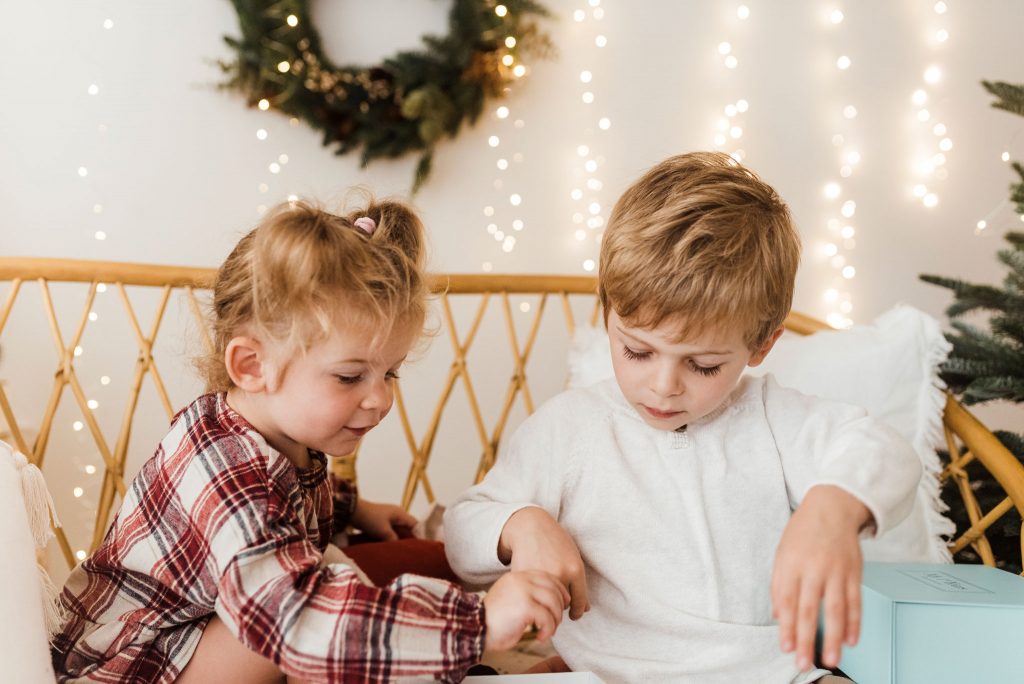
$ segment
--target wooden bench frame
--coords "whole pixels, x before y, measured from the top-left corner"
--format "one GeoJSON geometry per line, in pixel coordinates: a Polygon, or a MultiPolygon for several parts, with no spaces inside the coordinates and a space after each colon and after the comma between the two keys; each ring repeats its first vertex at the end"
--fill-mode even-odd
{"type": "MultiPolygon", "coordinates": [[[[169,419],[175,412],[152,352],[171,295],[178,291],[186,298],[208,349],[211,345],[197,291],[210,288],[216,269],[41,258],[0,258],[0,281],[7,283],[6,297],[0,312],[0,338],[21,290],[30,285],[40,287],[44,314],[49,322],[57,354],[52,389],[36,438],[29,444],[14,413],[7,388],[0,382],[0,437],[10,441],[34,463],[42,468],[57,408],[65,389],[70,389],[104,462],[103,480],[90,551],[100,543],[117,496],[125,495],[125,461],[143,380],[149,374],[169,419]],[[117,289],[136,340],[138,352],[129,397],[119,430],[112,443],[104,434],[93,414],[75,371],[75,350],[89,321],[88,316],[100,285],[117,289]],[[49,285],[59,282],[81,283],[87,290],[85,305],[69,339],[63,339],[49,285]],[[147,330],[140,324],[125,287],[152,287],[160,291],[155,317],[147,330]]],[[[432,275],[431,288],[439,300],[444,328],[455,355],[424,436],[418,441],[412,430],[400,386],[396,394],[396,406],[412,457],[401,501],[408,508],[420,485],[429,502],[435,498],[426,470],[447,403],[457,383],[463,383],[482,448],[475,479],[479,480],[493,464],[514,402],[520,395],[528,413],[535,409],[525,366],[534,348],[545,304],[552,299],[560,300],[570,336],[576,326],[570,296],[595,296],[597,278],[586,276],[499,275],[432,275]],[[486,428],[466,358],[491,299],[501,306],[514,359],[514,371],[507,385],[499,418],[490,429],[486,428]],[[509,295],[538,295],[539,302],[524,343],[520,344],[509,295]],[[468,332],[460,338],[452,311],[451,298],[475,294],[480,301],[468,332]]],[[[979,420],[949,394],[943,416],[946,444],[951,458],[940,476],[943,483],[951,477],[964,501],[971,525],[949,543],[954,553],[970,544],[988,566],[996,563],[985,532],[1012,508],[1024,516],[1024,467],[979,420]],[[967,466],[978,463],[1002,486],[1007,496],[991,511],[983,511],[974,495],[967,466]]],[[[793,312],[786,321],[787,329],[807,335],[829,327],[814,318],[793,312]]],[[[62,530],[56,528],[57,541],[70,568],[77,562],[62,530]]],[[[344,476],[354,476],[354,457],[336,460],[335,471],[344,476]]],[[[595,324],[601,315],[595,298],[589,323],[595,324]]]]}

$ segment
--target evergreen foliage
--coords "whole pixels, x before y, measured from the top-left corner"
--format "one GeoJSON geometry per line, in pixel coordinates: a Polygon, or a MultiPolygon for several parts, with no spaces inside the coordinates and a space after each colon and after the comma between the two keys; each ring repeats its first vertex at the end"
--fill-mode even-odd
{"type": "MultiPolygon", "coordinates": [[[[954,331],[946,335],[953,347],[948,359],[940,368],[942,379],[967,405],[999,400],[1024,403],[1024,232],[1009,232],[1004,237],[1009,246],[997,252],[998,260],[1008,269],[1000,287],[969,283],[959,279],[933,275],[921,275],[921,280],[952,290],[955,299],[946,311],[954,331]],[[960,320],[965,314],[977,311],[988,313],[987,330],[960,320]]],[[[986,535],[1002,568],[1020,573],[1021,518],[1014,511],[1002,518],[986,535]]],[[[996,99],[992,107],[1024,116],[1024,85],[983,81],[983,85],[996,99]]],[[[985,513],[1005,498],[1005,493],[991,475],[979,470],[971,474],[974,493],[985,513]]],[[[943,492],[959,534],[970,526],[970,521],[954,485],[949,481],[943,492]]],[[[1024,166],[1014,161],[1011,166],[1019,179],[1010,185],[1010,199],[1019,215],[1024,215],[1024,166]]],[[[1024,464],[1024,434],[999,430],[995,436],[1024,464]]],[[[969,546],[956,557],[958,562],[981,562],[969,546]]]]}

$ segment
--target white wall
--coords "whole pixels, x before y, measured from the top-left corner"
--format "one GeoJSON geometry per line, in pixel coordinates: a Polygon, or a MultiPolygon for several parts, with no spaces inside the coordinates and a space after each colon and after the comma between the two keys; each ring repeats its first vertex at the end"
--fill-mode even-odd
{"type": "MultiPolygon", "coordinates": [[[[530,73],[507,101],[513,115],[501,122],[490,105],[479,123],[438,148],[432,178],[415,199],[431,230],[434,269],[476,273],[489,261],[495,272],[581,273],[583,260],[597,257],[596,229],[577,241],[572,215],[596,200],[604,217],[619,192],[646,168],[669,154],[711,147],[724,106],[746,98],[750,109],[736,118],[743,136],[722,149],[745,151],[745,162],[778,188],[793,210],[806,244],[795,307],[821,317],[839,311],[823,297],[832,286],[848,294],[854,322],[864,322],[902,300],[940,317],[950,296],[917,280],[922,271],[992,282],[1001,276],[994,257],[1004,230],[1024,228],[1004,201],[1012,174],[1000,154],[1024,157],[1021,118],[991,109],[979,79],[1024,81],[1024,5],[1016,0],[949,2],[948,12],[937,14],[932,1],[748,1],[749,19],[737,19],[738,2],[601,1],[602,20],[584,0],[546,2],[557,18],[544,24],[561,52],[555,60],[530,62],[530,73]],[[832,238],[826,223],[847,199],[856,200],[855,243],[839,249],[857,276],[845,281],[821,250],[832,238]],[[954,145],[938,175],[921,176],[913,171],[916,158],[937,153],[934,123],[943,122],[954,145]],[[587,144],[602,188],[575,202],[570,192],[584,185],[580,144],[587,144]],[[919,123],[910,93],[925,86],[931,121],[919,123]],[[508,254],[485,228],[493,220],[518,241],[508,254]],[[841,154],[853,148],[862,156],[849,179],[840,178],[841,154]],[[938,195],[938,206],[928,209],[911,192],[919,182],[938,195]],[[717,49],[729,41],[739,65],[728,70],[717,49]],[[921,74],[933,63],[943,71],[940,82],[926,86],[921,74]],[[822,191],[828,181],[841,182],[841,197],[829,200],[822,191]],[[518,153],[523,159],[500,173],[495,160],[518,153]],[[983,216],[991,227],[980,236],[972,229],[983,216]],[[846,72],[835,68],[840,54],[853,60],[846,72]],[[835,7],[846,13],[839,25],[828,20],[835,7]],[[524,198],[518,210],[508,204],[513,191],[524,198]],[[508,228],[515,217],[526,223],[521,233],[508,228]],[[497,150],[487,146],[490,134],[503,139],[497,150]],[[580,99],[587,88],[596,96],[589,106],[580,99]],[[950,38],[939,44],[934,32],[945,28],[950,38]],[[585,69],[594,75],[587,87],[578,76],[585,69]],[[856,106],[856,118],[843,118],[846,105],[856,106]],[[595,125],[602,116],[612,121],[606,132],[595,125]],[[494,219],[484,217],[484,206],[496,207],[494,219]],[[594,46],[598,34],[607,37],[607,47],[594,46]]],[[[407,193],[416,159],[376,163],[362,171],[355,156],[339,158],[320,146],[318,134],[275,113],[246,109],[240,96],[215,89],[221,78],[213,61],[229,56],[220,36],[238,34],[235,12],[228,1],[4,2],[5,35],[0,45],[4,102],[0,108],[0,253],[213,266],[260,216],[258,210],[293,193],[340,200],[346,187],[364,183],[380,194],[407,193]],[[267,167],[283,153],[289,160],[276,176],[267,167]],[[256,140],[258,127],[270,132],[267,141],[256,140]]],[[[448,4],[440,0],[378,0],[373,3],[314,2],[316,20],[329,52],[338,62],[368,62],[414,44],[424,31],[443,31],[448,4]]],[[[98,338],[89,349],[96,357],[94,375],[131,371],[105,371],[111,339],[98,338]]],[[[168,380],[185,400],[193,381],[182,372],[168,380]]],[[[123,405],[113,398],[100,406],[115,427],[123,405]]],[[[184,365],[188,346],[171,344],[169,355],[184,365]]],[[[25,311],[19,325],[41,325],[38,315],[25,311]]],[[[383,496],[394,496],[373,477],[367,487],[383,496]]],[[[84,461],[96,456],[78,433],[84,461]]],[[[9,379],[18,373],[7,363],[0,375],[9,379]]],[[[48,340],[38,348],[49,365],[48,340]]],[[[156,433],[165,418],[153,412],[156,433]]]]}

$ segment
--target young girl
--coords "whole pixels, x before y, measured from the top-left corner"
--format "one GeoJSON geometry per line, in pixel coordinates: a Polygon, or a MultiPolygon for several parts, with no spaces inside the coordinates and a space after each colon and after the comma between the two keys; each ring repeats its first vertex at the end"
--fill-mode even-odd
{"type": "MultiPolygon", "coordinates": [[[[552,576],[539,572],[516,573],[497,583],[483,599],[441,580],[403,575],[383,589],[362,584],[351,566],[322,562],[335,522],[325,454],[346,454],[389,413],[397,371],[423,328],[427,292],[423,272],[423,226],[411,210],[396,202],[374,203],[348,216],[336,216],[301,202],[275,208],[257,228],[242,238],[218,272],[213,294],[215,352],[202,363],[210,389],[175,416],[170,430],[132,484],[100,548],[71,573],[60,599],[68,616],[51,649],[59,681],[172,682],[389,681],[417,676],[458,682],[485,649],[509,648],[532,623],[546,639],[558,625],[569,594],[552,576]]],[[[360,501],[350,490],[338,518],[381,536],[410,521],[397,507],[360,501]]]]}

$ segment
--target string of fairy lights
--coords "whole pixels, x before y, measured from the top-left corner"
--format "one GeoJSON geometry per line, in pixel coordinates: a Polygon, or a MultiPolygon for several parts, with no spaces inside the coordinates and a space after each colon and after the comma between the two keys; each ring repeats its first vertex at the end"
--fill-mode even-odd
{"type": "MultiPolygon", "coordinates": [[[[90,228],[94,241],[105,242],[109,237],[102,218],[106,208],[100,196],[95,174],[90,171],[90,161],[84,161],[78,165],[76,172],[78,177],[88,184],[89,189],[93,196],[92,200],[91,213],[96,220],[101,222],[98,227],[90,228]]],[[[73,465],[88,476],[94,475],[99,471],[95,462],[99,458],[98,454],[83,448],[76,449],[72,456],[73,465]]],[[[78,503],[83,516],[87,518],[95,508],[95,504],[88,495],[86,487],[74,486],[71,491],[72,496],[78,503]]],[[[70,424],[77,443],[84,446],[88,441],[83,433],[86,423],[82,420],[75,420],[70,424]]],[[[90,81],[85,87],[85,95],[91,100],[101,97],[103,90],[98,82],[90,81]]],[[[110,131],[107,123],[101,120],[96,125],[97,134],[101,146],[110,131]]],[[[115,21],[107,16],[100,23],[101,33],[106,34],[114,29],[115,21]]],[[[86,403],[88,411],[96,412],[101,404],[95,396],[87,399],[86,403]]],[[[99,321],[99,314],[95,307],[101,302],[96,302],[87,315],[89,322],[99,321]]],[[[111,377],[105,374],[98,377],[99,387],[105,387],[111,384],[111,377]]],[[[80,343],[73,350],[74,358],[81,358],[86,351],[80,343]]],[[[84,560],[87,554],[85,548],[79,548],[73,553],[78,560],[84,560]]],[[[102,296],[108,289],[105,283],[98,283],[96,289],[97,295],[102,296]]],[[[85,386],[95,391],[96,387],[92,382],[86,382],[85,386]]]]}
{"type": "Polygon", "coordinates": [[[585,109],[580,137],[572,149],[572,185],[570,196],[572,203],[572,222],[570,227],[577,242],[588,242],[593,255],[582,259],[581,266],[584,272],[593,272],[597,266],[596,258],[607,217],[607,208],[603,200],[603,182],[598,173],[607,161],[601,150],[601,134],[611,129],[611,119],[599,111],[602,104],[595,93],[597,83],[594,66],[597,62],[597,53],[608,46],[608,38],[603,29],[605,13],[600,0],[588,0],[585,6],[573,10],[573,20],[578,26],[580,48],[574,52],[582,66],[578,72],[577,84],[579,101],[585,109]]]}
{"type": "MultiPolygon", "coordinates": [[[[750,106],[748,100],[740,98],[735,101],[728,103],[722,107],[722,114],[717,117],[714,126],[713,143],[714,149],[727,152],[736,162],[741,163],[747,154],[739,145],[744,132],[744,120],[750,106]]],[[[739,61],[734,44],[729,40],[724,40],[718,43],[716,50],[720,65],[728,72],[736,70],[739,66],[739,61]]],[[[752,16],[749,6],[740,4],[736,9],[736,19],[741,22],[747,21],[752,16]]]]}
{"type": "MultiPolygon", "coordinates": [[[[854,60],[841,48],[833,55],[835,76],[830,82],[840,84],[840,90],[829,105],[832,130],[831,143],[835,150],[835,169],[840,180],[827,180],[822,192],[827,203],[826,238],[821,247],[822,254],[831,269],[830,282],[822,294],[826,308],[825,320],[833,327],[846,328],[854,323],[850,317],[853,307],[851,285],[857,273],[852,254],[856,246],[856,229],[853,222],[858,203],[852,198],[853,177],[861,158],[857,124],[858,108],[845,97],[844,82],[840,77],[854,67],[854,60]]],[[[821,22],[836,44],[842,44],[846,38],[843,31],[845,15],[842,9],[835,7],[827,11],[821,22]]]]}
{"type": "MultiPolygon", "coordinates": [[[[526,227],[522,216],[523,194],[515,185],[510,169],[523,163],[525,158],[520,146],[526,122],[522,116],[514,116],[508,104],[502,103],[493,110],[488,119],[490,130],[487,140],[488,147],[493,151],[492,159],[496,174],[492,181],[492,188],[503,196],[501,201],[486,204],[481,210],[486,222],[486,230],[504,253],[510,253],[516,248],[517,234],[526,227]]],[[[522,60],[516,38],[508,34],[503,40],[505,51],[501,56],[501,62],[518,79],[526,75],[529,70],[522,60]]],[[[503,17],[509,12],[504,4],[498,4],[494,9],[496,16],[503,17]]],[[[481,267],[484,272],[493,271],[493,262],[484,260],[481,267]]],[[[503,90],[506,97],[511,91],[511,86],[505,86],[503,90]]]]}
{"type": "Polygon", "coordinates": [[[947,125],[940,120],[936,95],[943,79],[943,70],[937,59],[939,52],[946,44],[950,35],[945,25],[945,19],[949,9],[946,2],[940,0],[931,7],[932,17],[925,41],[928,48],[934,56],[922,70],[922,82],[910,95],[915,126],[915,156],[911,171],[913,175],[912,194],[925,207],[931,209],[938,205],[940,199],[936,190],[937,184],[948,178],[947,155],[953,148],[953,140],[949,137],[947,125]]]}

